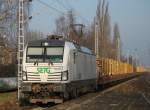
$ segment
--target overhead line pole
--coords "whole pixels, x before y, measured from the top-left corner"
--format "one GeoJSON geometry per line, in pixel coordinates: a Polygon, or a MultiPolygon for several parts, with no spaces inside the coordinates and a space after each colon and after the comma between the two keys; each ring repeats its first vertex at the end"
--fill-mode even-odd
{"type": "Polygon", "coordinates": [[[99,45],[98,32],[98,25],[97,18],[95,18],[95,50],[96,58],[99,58],[99,45]]]}
{"type": "Polygon", "coordinates": [[[19,23],[18,27],[19,25],[18,30],[18,55],[17,53],[18,60],[18,101],[20,99],[21,87],[22,73],[22,62],[23,58],[24,44],[24,0],[19,0],[19,23]]]}

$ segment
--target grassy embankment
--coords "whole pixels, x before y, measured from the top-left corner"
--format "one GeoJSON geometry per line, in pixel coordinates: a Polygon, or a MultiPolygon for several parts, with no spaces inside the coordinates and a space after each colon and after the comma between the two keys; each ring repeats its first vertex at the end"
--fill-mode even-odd
{"type": "Polygon", "coordinates": [[[0,105],[1,105],[8,102],[16,102],[16,97],[17,93],[15,92],[8,92],[6,93],[0,93],[0,105]]]}

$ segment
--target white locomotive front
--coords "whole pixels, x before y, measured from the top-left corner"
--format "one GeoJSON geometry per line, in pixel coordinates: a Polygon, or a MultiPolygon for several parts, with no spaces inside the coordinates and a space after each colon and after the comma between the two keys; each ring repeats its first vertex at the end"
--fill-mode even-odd
{"type": "Polygon", "coordinates": [[[28,44],[25,49],[23,57],[23,70],[21,87],[21,91],[20,95],[21,99],[25,99],[31,102],[32,103],[40,102],[45,103],[51,102],[60,103],[65,99],[69,99],[71,97],[76,97],[81,93],[88,92],[86,91],[94,90],[96,86],[96,64],[95,55],[87,48],[78,45],[72,42],[67,41],[63,40],[53,39],[50,40],[46,39],[47,40],[43,40],[33,41],[29,43],[28,44]]]}

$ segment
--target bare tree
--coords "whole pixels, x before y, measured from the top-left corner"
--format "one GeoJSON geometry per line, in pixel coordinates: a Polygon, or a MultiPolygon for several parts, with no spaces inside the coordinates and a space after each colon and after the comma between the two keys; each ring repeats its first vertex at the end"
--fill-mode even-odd
{"type": "Polygon", "coordinates": [[[94,46],[95,42],[94,39],[95,41],[95,36],[94,38],[95,34],[95,26],[94,22],[92,23],[91,24],[89,27],[87,27],[83,34],[82,43],[83,45],[91,49],[91,51],[92,49],[94,53],[94,48],[95,44],[94,46]]]}
{"type": "Polygon", "coordinates": [[[111,32],[111,24],[109,12],[109,6],[108,2],[105,1],[107,0],[99,0],[99,2],[97,6],[96,17],[96,21],[94,18],[94,22],[87,28],[86,27],[86,31],[81,32],[82,33],[82,37],[78,34],[80,31],[73,25],[76,24],[77,24],[76,18],[74,15],[74,11],[72,10],[69,11],[67,16],[63,15],[59,17],[56,21],[56,29],[55,33],[57,34],[61,34],[65,36],[66,36],[67,39],[76,41],[82,45],[86,46],[94,50],[94,43],[96,43],[94,39],[95,34],[95,26],[97,23],[98,27],[98,43],[99,41],[98,48],[99,52],[99,57],[104,57],[109,58],[120,59],[121,50],[120,37],[119,28],[117,24],[115,24],[114,29],[114,38],[112,41],[111,32]]]}
{"type": "Polygon", "coordinates": [[[42,32],[38,31],[29,31],[25,34],[27,35],[25,38],[25,43],[26,45],[29,41],[38,40],[44,38],[44,34],[42,32]]]}
{"type": "Polygon", "coordinates": [[[4,0],[0,1],[0,28],[1,36],[6,36],[8,42],[7,43],[12,46],[11,44],[15,42],[15,38],[17,34],[17,28],[16,26],[17,22],[16,18],[17,20],[17,13],[18,1],[16,0],[4,0]]]}
{"type": "MultiPolygon", "coordinates": [[[[6,36],[8,45],[11,47],[17,48],[17,39],[18,33],[17,35],[18,31],[18,8],[19,4],[18,0],[0,0],[0,30],[1,36],[6,36]]],[[[24,15],[25,15],[24,17],[25,23],[24,21],[25,31],[25,37],[28,30],[28,19],[30,11],[30,8],[31,6],[28,1],[25,1],[24,4],[24,10],[25,8],[24,15]]]]}
{"type": "Polygon", "coordinates": [[[73,41],[75,41],[79,43],[81,42],[81,36],[84,36],[82,35],[83,33],[83,31],[79,31],[79,27],[80,28],[84,26],[81,24],[77,24],[76,22],[76,18],[74,14],[74,12],[71,8],[71,10],[69,10],[67,16],[63,15],[59,17],[56,21],[56,29],[55,33],[57,34],[61,34],[62,35],[67,39],[73,41]],[[81,33],[82,33],[82,34],[78,34],[81,33]]]}
{"type": "Polygon", "coordinates": [[[97,5],[96,19],[98,26],[98,33],[99,37],[98,35],[99,45],[98,43],[99,47],[99,56],[102,57],[110,57],[110,53],[109,53],[111,49],[111,35],[110,37],[111,31],[110,20],[110,16],[108,10],[109,5],[108,2],[106,4],[105,0],[99,0],[98,7],[97,5]]]}
{"type": "Polygon", "coordinates": [[[113,51],[114,49],[113,54],[113,58],[117,60],[120,60],[121,54],[121,47],[120,34],[119,28],[117,22],[114,26],[114,30],[113,43],[113,51]]]}
{"type": "Polygon", "coordinates": [[[56,21],[55,25],[56,23],[56,32],[54,33],[62,35],[66,37],[68,36],[68,24],[66,22],[66,17],[63,15],[61,16],[57,19],[56,19],[55,23],[56,21]]]}

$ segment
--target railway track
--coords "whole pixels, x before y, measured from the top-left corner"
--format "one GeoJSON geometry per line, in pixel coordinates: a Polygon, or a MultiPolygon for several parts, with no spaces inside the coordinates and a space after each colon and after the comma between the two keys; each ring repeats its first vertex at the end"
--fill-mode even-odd
{"type": "Polygon", "coordinates": [[[109,91],[110,91],[118,87],[123,84],[133,80],[137,79],[137,78],[139,75],[132,77],[122,80],[119,80],[116,82],[112,84],[105,85],[104,88],[99,89],[97,92],[93,93],[89,93],[81,96],[75,99],[70,100],[58,105],[50,103],[45,105],[40,105],[34,108],[29,109],[32,110],[68,110],[75,109],[81,105],[82,103],[82,105],[86,105],[94,100],[98,97],[109,91]]]}
{"type": "MultiPolygon", "coordinates": [[[[53,109],[57,110],[61,110],[65,109],[69,110],[68,106],[69,108],[70,106],[72,110],[72,107],[75,108],[79,106],[80,106],[81,102],[84,106],[85,105],[89,103],[93,100],[98,97],[102,94],[115,88],[127,82],[129,82],[126,80],[133,80],[137,78],[134,78],[138,76],[136,76],[122,80],[118,80],[117,82],[113,82],[112,84],[105,85],[104,88],[98,89],[100,90],[94,93],[89,93],[81,96],[75,99],[70,100],[63,103],[64,104],[59,104],[57,105],[52,103],[44,104],[46,105],[41,104],[35,105],[36,104],[31,104],[27,106],[25,106],[19,107],[19,105],[16,99],[17,95],[16,97],[17,92],[16,94],[17,91],[7,91],[7,93],[15,93],[15,94],[12,99],[14,99],[12,103],[12,101],[8,101],[7,105],[6,103],[5,103],[1,105],[0,106],[1,110],[9,110],[10,108],[8,107],[12,107],[11,108],[11,110],[55,110],[53,109]],[[122,83],[123,81],[124,83],[122,83]],[[8,106],[9,105],[11,106],[8,106]]],[[[5,93],[0,93],[0,94],[4,94],[5,93]]]]}
{"type": "MultiPolygon", "coordinates": [[[[144,87],[139,87],[139,83],[144,82],[146,79],[147,81],[146,77],[147,75],[144,76],[136,77],[120,84],[114,86],[100,91],[95,93],[90,93],[82,96],[76,99],[71,100],[66,102],[62,104],[49,106],[50,107],[36,107],[29,110],[80,110],[96,110],[94,109],[98,110],[101,108],[106,108],[106,110],[109,110],[111,106],[112,110],[120,110],[120,108],[125,109],[125,107],[129,108],[129,110],[135,110],[139,107],[134,105],[138,104],[139,104],[140,107],[140,104],[143,105],[141,110],[149,110],[149,99],[145,93],[145,87],[146,89],[148,85],[144,84],[144,87]],[[137,90],[135,89],[139,89],[141,91],[139,95],[138,92],[134,92],[137,90]],[[128,89],[127,90],[127,92],[124,92],[124,88],[128,89]],[[137,108],[136,109],[133,109],[133,108],[137,108]],[[142,101],[142,102],[139,101],[143,100],[142,101]]],[[[148,90],[147,92],[149,92],[148,90]]],[[[149,76],[150,78],[150,75],[149,76]]]]}

